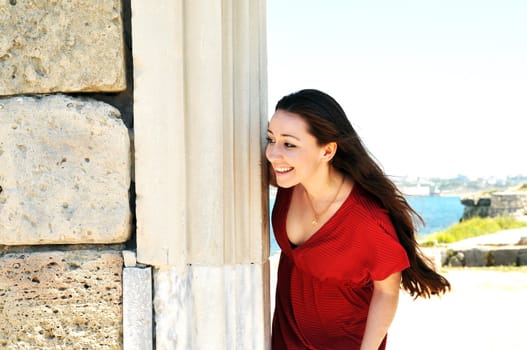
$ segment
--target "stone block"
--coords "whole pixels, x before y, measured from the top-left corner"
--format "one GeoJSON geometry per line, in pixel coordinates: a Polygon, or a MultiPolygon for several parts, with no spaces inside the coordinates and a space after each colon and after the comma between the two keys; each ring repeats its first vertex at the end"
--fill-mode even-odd
{"type": "Polygon", "coordinates": [[[495,267],[496,266],[517,266],[518,250],[516,249],[497,249],[492,251],[492,255],[495,267]]]}
{"type": "Polygon", "coordinates": [[[126,267],[123,271],[123,340],[124,350],[151,350],[153,347],[153,315],[152,292],[152,277],[151,268],[126,267]]]}
{"type": "Polygon", "coordinates": [[[449,261],[448,265],[452,267],[459,267],[463,266],[463,260],[458,256],[454,256],[450,258],[449,261]]]}
{"type": "Polygon", "coordinates": [[[125,268],[126,267],[135,267],[137,263],[136,254],[134,251],[130,251],[127,250],[123,251],[122,250],[122,254],[125,268]]]}
{"type": "Polygon", "coordinates": [[[53,0],[45,1],[6,1],[0,1],[0,95],[8,95],[34,93],[96,91],[121,91],[126,88],[123,26],[121,0],[94,1],[84,0],[62,1],[53,0]]]}
{"type": "Polygon", "coordinates": [[[11,349],[122,349],[122,262],[121,253],[114,251],[76,251],[62,252],[55,251],[32,253],[11,253],[0,256],[0,348],[11,349]]]}
{"type": "Polygon", "coordinates": [[[527,249],[520,249],[518,252],[518,266],[526,266],[527,264],[527,249]]]}
{"type": "Polygon", "coordinates": [[[40,98],[24,97],[0,99],[0,244],[9,245],[104,243],[118,243],[126,241],[130,234],[130,222],[131,216],[129,203],[130,173],[130,145],[128,131],[119,117],[119,111],[113,107],[98,101],[54,95],[40,98]]]}
{"type": "Polygon", "coordinates": [[[154,269],[154,300],[156,331],[156,350],[221,349],[243,349],[260,350],[269,349],[269,311],[264,311],[269,299],[269,262],[263,264],[244,264],[216,266],[191,265],[154,269]]]}
{"type": "Polygon", "coordinates": [[[464,252],[464,266],[474,267],[479,266],[477,267],[485,266],[486,262],[485,260],[485,256],[486,252],[480,249],[475,248],[473,249],[469,249],[465,251],[464,252]]]}

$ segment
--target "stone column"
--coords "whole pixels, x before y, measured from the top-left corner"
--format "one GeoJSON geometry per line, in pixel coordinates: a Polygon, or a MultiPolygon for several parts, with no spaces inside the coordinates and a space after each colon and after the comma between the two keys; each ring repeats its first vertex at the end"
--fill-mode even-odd
{"type": "Polygon", "coordinates": [[[267,123],[265,23],[265,0],[165,0],[154,3],[138,0],[132,0],[133,55],[134,65],[134,117],[136,170],[137,256],[139,262],[154,266],[154,303],[156,319],[156,349],[267,349],[269,334],[269,256],[267,184],[264,178],[263,141],[267,123]]]}

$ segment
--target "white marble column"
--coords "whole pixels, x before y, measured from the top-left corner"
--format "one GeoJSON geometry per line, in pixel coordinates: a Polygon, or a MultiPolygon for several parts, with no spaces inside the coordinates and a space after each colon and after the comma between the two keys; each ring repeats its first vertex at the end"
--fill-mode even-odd
{"type": "Polygon", "coordinates": [[[267,186],[264,178],[263,141],[267,124],[267,114],[265,26],[265,0],[166,0],[155,2],[132,0],[133,55],[134,67],[134,112],[137,233],[137,258],[139,262],[154,266],[154,300],[156,320],[156,349],[267,349],[269,334],[269,255],[267,186]]]}

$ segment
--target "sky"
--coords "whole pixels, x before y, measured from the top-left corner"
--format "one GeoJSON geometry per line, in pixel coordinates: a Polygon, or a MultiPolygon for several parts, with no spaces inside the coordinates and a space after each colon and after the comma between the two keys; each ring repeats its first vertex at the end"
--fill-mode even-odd
{"type": "Polygon", "coordinates": [[[366,146],[389,176],[400,176],[449,178],[461,175],[472,177],[498,177],[527,175],[526,137],[527,129],[527,0],[267,0],[267,43],[269,114],[271,118],[276,103],[282,96],[304,88],[316,88],[333,96],[341,105],[366,146]]]}

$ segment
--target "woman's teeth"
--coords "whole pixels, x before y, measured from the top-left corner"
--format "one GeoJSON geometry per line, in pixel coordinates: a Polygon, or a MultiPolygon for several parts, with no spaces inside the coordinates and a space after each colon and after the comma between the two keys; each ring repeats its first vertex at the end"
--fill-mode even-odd
{"type": "Polygon", "coordinates": [[[275,171],[278,173],[286,173],[292,170],[294,168],[290,167],[288,168],[275,168],[275,171]]]}

